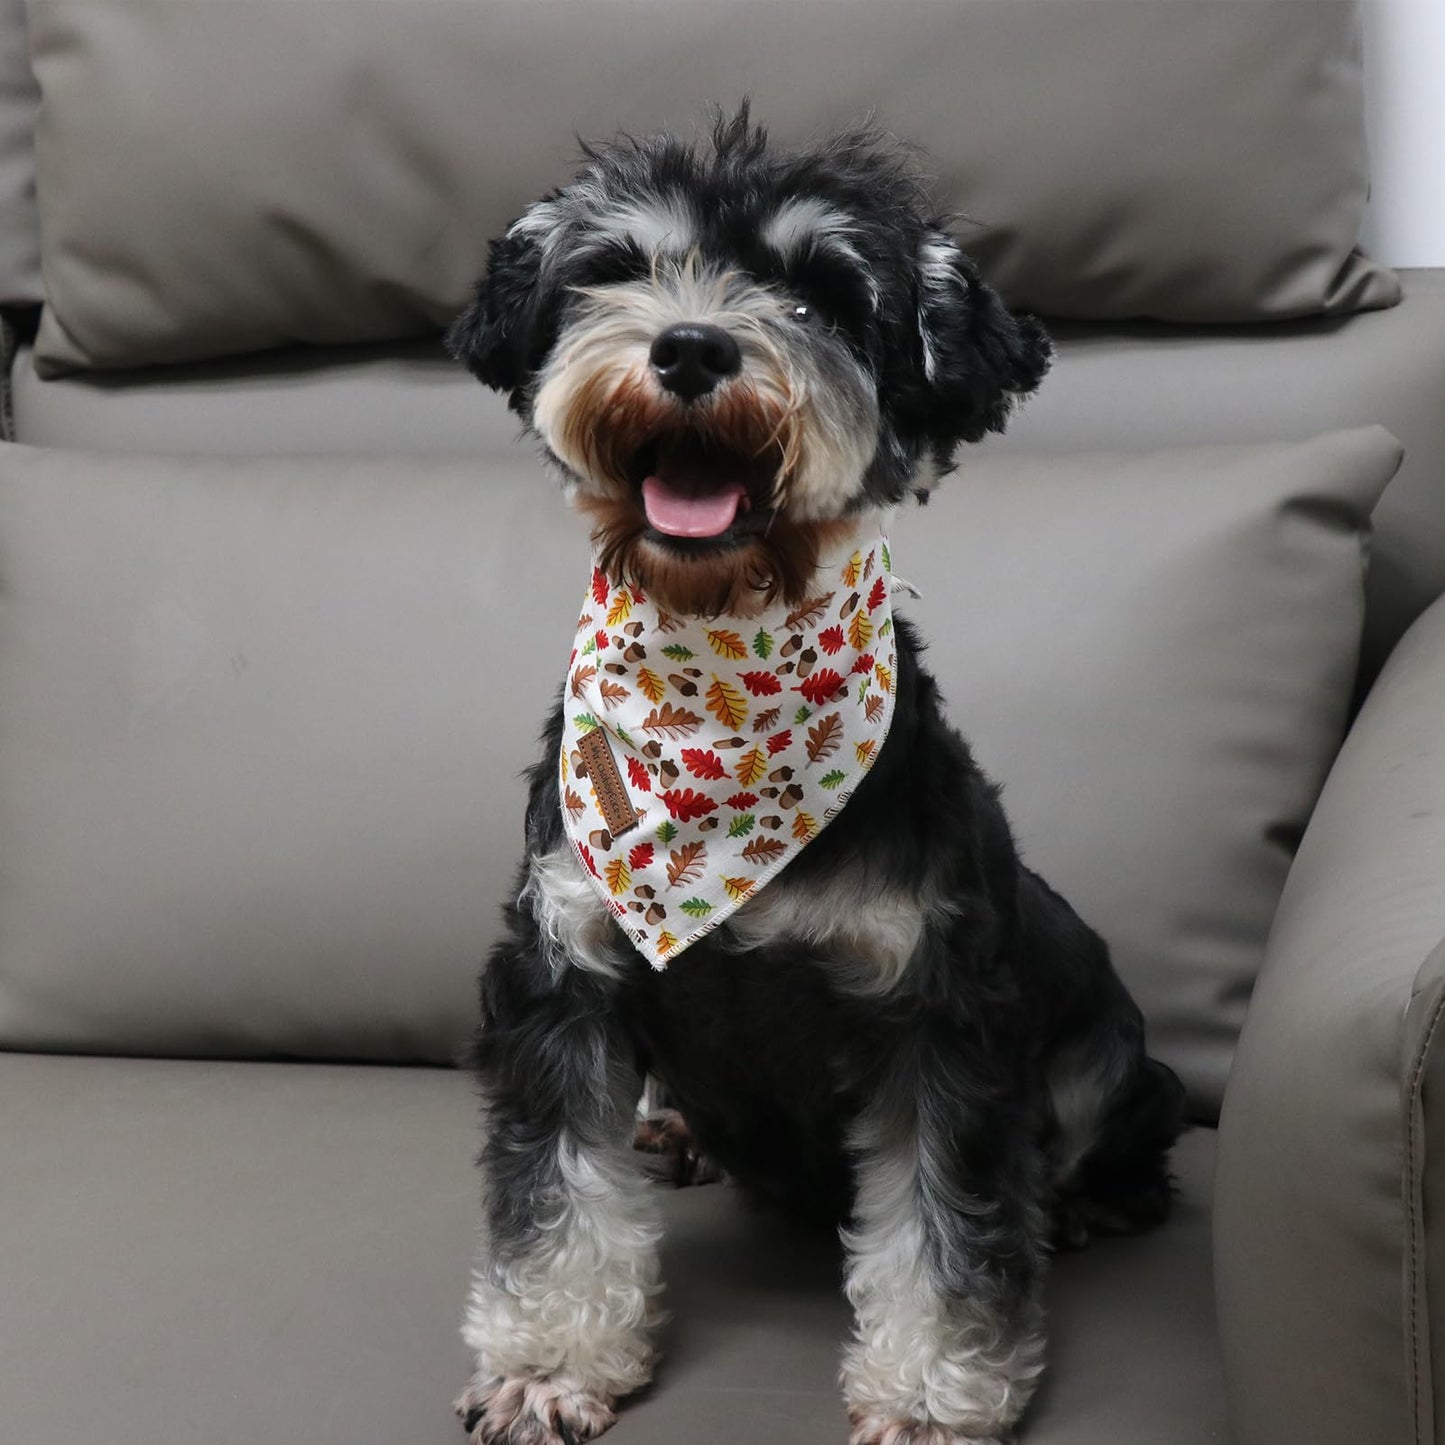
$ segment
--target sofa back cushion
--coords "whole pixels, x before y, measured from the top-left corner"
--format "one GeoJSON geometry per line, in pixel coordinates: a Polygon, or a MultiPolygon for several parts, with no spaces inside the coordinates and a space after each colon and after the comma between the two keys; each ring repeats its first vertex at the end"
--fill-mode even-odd
{"type": "MultiPolygon", "coordinates": [[[[0,458],[0,1048],[137,1053],[447,1061],[474,1025],[474,979],[513,886],[523,843],[523,768],[536,759],[539,724],[561,680],[589,570],[585,535],[528,455],[473,460],[113,458],[8,445],[0,458]]],[[[1341,735],[1361,626],[1364,519],[1400,459],[1397,444],[1378,428],[1288,444],[1115,456],[980,459],[894,532],[894,563],[925,595],[901,610],[919,621],[953,715],[997,780],[1025,853],[1105,936],[1152,1024],[1154,1048],[1184,1073],[1201,1114],[1214,1109],[1289,860],[1341,735]]]]}
{"type": "Polygon", "coordinates": [[[29,305],[41,301],[38,219],[36,209],[33,128],[39,96],[29,59],[24,0],[0,0],[0,306],[29,305]]]}
{"type": "Polygon", "coordinates": [[[48,309],[35,355],[45,372],[184,360],[301,342],[344,342],[400,337],[442,327],[461,306],[493,237],[531,200],[572,174],[577,135],[699,127],[709,101],[731,106],[746,94],[780,139],[797,142],[875,113],[880,123],[928,149],[942,204],[964,214],[964,240],[1014,305],[1057,316],[1253,321],[1391,304],[1395,279],[1353,251],[1368,188],[1357,8],[1350,0],[1169,0],[906,0],[731,0],[662,4],[655,0],[367,0],[126,0],[31,0],[32,49],[43,96],[37,140],[48,309]]]}

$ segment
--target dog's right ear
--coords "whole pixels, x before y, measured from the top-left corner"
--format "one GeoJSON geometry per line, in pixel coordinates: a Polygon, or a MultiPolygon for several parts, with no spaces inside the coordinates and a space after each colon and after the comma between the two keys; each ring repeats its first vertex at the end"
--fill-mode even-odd
{"type": "Polygon", "coordinates": [[[485,384],[493,389],[513,393],[512,402],[515,409],[517,392],[529,378],[535,366],[542,248],[523,220],[490,243],[488,267],[476,288],[473,300],[451,326],[445,338],[448,350],[485,384]]]}

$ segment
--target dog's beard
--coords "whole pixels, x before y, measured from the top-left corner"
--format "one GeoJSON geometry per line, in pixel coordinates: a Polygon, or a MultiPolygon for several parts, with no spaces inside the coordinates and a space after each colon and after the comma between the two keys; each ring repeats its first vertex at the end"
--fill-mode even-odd
{"type": "Polygon", "coordinates": [[[807,595],[820,560],[857,526],[853,516],[799,519],[788,505],[789,491],[802,463],[805,427],[795,395],[784,385],[765,392],[749,380],[731,381],[714,396],[684,406],[665,396],[641,367],[620,372],[598,371],[580,381],[560,422],[557,450],[580,476],[573,502],[589,518],[598,565],[611,577],[635,583],[671,612],[693,616],[748,615],[781,600],[795,605],[807,595]],[[725,523],[714,535],[678,536],[658,527],[659,493],[681,512],[699,506],[685,495],[696,487],[703,507],[725,523]]]}

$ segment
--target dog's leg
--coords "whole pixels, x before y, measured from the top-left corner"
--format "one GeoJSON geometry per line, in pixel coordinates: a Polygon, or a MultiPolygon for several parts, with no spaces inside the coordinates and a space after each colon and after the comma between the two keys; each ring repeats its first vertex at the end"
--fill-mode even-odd
{"type": "Polygon", "coordinates": [[[983,1114],[978,1101],[989,1093],[923,1044],[898,1066],[852,1130],[858,1184],[854,1220],[843,1236],[848,1253],[847,1292],[856,1314],[855,1336],[844,1356],[842,1384],[853,1427],[849,1445],[972,1445],[1002,1441],[1023,1411],[1042,1368],[1040,1169],[1023,1120],[983,1114]]]}
{"type": "Polygon", "coordinates": [[[653,1358],[648,1331],[657,1318],[659,1228],[631,1149],[635,1107],[643,1081],[627,1039],[617,1023],[610,982],[567,965],[553,975],[538,945],[506,944],[494,956],[484,983],[484,1016],[478,1056],[489,1132],[480,1162],[484,1181],[484,1234],[462,1334],[477,1355],[477,1371],[456,1405],[474,1445],[576,1445],[603,1432],[613,1422],[615,1401],[648,1381],[653,1358]]]}

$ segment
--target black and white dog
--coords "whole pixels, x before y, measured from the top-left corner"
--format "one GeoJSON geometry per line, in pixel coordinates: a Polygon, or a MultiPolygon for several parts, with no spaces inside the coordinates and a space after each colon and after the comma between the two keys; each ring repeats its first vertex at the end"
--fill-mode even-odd
{"type": "Polygon", "coordinates": [[[1171,1199],[1165,1155],[1181,1129],[1182,1093],[1172,1073],[1145,1055],[1143,1023],[1099,939],[1017,855],[997,794],[945,717],[911,629],[887,615],[882,518],[950,468],[956,447],[998,430],[1050,364],[1046,333],[983,286],[900,148],[863,132],[796,154],[774,150],[743,109],[699,145],[659,136],[588,149],[576,181],[534,203],[492,246],[486,275],[449,340],[483,383],[505,392],[591,527],[597,565],[563,692],[532,774],[522,881],[484,975],[478,1057],[487,1114],[483,1242],[463,1330],[478,1366],[457,1406],[474,1445],[584,1441],[612,1424],[615,1403],[650,1379],[659,1294],[658,1221],[631,1142],[645,1078],[660,1079],[706,1153],[742,1185],[791,1210],[841,1224],[856,1327],[840,1375],[855,1445],[936,1445],[1006,1439],[1042,1371],[1041,1283],[1050,1242],[1157,1223],[1171,1199]],[[642,689],[640,728],[603,711],[642,689]],[[566,704],[600,685],[598,708],[566,704]]]}

